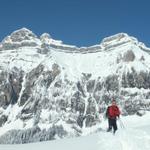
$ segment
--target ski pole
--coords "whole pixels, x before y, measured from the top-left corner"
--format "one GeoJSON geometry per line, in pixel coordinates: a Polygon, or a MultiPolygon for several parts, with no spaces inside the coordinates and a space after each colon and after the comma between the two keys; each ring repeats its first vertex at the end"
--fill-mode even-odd
{"type": "Polygon", "coordinates": [[[119,121],[121,128],[124,128],[125,130],[125,126],[121,119],[119,117],[119,121]]]}

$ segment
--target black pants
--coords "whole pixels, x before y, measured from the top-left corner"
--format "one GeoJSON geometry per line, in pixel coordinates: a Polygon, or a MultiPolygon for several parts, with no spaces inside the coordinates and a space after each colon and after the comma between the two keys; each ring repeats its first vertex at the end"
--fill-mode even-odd
{"type": "Polygon", "coordinates": [[[113,133],[115,133],[117,129],[117,127],[116,118],[108,118],[108,127],[109,125],[107,132],[108,130],[108,132],[112,130],[113,127],[113,133]]]}

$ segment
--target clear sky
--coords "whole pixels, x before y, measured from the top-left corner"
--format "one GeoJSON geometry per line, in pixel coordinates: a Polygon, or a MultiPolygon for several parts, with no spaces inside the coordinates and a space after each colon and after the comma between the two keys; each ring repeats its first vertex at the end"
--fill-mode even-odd
{"type": "Polygon", "coordinates": [[[61,40],[66,44],[81,46],[89,46],[100,43],[103,38],[120,32],[125,32],[129,34],[138,38],[138,40],[144,42],[148,46],[150,46],[150,0],[0,0],[0,41],[6,36],[12,32],[20,28],[25,27],[31,30],[39,36],[41,33],[48,32],[54,39],[61,40]]]}

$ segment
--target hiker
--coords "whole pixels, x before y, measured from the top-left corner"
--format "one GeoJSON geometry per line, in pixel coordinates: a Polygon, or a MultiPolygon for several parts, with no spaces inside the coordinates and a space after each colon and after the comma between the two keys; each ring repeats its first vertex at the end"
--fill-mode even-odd
{"type": "Polygon", "coordinates": [[[108,132],[112,131],[112,127],[113,129],[113,130],[114,135],[117,129],[117,125],[116,120],[117,122],[117,116],[119,119],[120,113],[120,111],[117,105],[115,100],[113,98],[111,106],[108,106],[106,113],[106,117],[108,118],[108,127],[107,132],[108,132]]]}

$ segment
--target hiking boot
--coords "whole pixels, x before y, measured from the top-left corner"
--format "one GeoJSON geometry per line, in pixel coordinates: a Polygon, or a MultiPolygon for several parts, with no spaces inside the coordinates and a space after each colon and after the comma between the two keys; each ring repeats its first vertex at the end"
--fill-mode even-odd
{"type": "Polygon", "coordinates": [[[114,136],[115,135],[116,131],[115,129],[113,132],[114,136]]]}
{"type": "Polygon", "coordinates": [[[109,128],[108,127],[107,132],[111,132],[112,130],[113,129],[109,128]]]}

